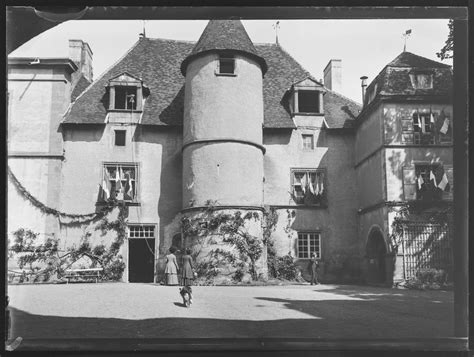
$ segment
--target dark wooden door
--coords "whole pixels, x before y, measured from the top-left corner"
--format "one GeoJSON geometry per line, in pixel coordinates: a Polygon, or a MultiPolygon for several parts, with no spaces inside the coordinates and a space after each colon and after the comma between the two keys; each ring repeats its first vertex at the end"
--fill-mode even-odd
{"type": "Polygon", "coordinates": [[[154,281],[154,261],[155,239],[129,239],[129,282],[145,282],[149,283],[154,281]]]}

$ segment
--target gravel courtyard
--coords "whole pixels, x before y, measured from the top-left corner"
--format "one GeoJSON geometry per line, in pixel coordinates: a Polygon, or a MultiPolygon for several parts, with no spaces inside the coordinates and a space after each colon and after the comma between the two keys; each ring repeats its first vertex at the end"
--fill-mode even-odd
{"type": "Polygon", "coordinates": [[[453,333],[453,293],[448,291],[419,291],[343,285],[311,285],[226,287],[194,287],[194,304],[189,308],[182,307],[178,288],[147,284],[101,283],[95,284],[43,285],[14,285],[8,287],[11,315],[13,320],[12,337],[21,336],[25,339],[114,338],[279,338],[428,338],[451,337],[453,333]]]}

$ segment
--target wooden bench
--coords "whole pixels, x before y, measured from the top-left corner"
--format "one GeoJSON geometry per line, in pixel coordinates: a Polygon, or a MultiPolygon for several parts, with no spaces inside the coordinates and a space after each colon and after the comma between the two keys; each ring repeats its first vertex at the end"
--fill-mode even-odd
{"type": "Polygon", "coordinates": [[[69,269],[65,271],[65,275],[63,276],[67,279],[67,283],[69,283],[71,279],[72,280],[87,279],[94,279],[96,283],[97,283],[100,278],[101,278],[103,270],[103,268],[90,268],[88,269],[69,269]]]}

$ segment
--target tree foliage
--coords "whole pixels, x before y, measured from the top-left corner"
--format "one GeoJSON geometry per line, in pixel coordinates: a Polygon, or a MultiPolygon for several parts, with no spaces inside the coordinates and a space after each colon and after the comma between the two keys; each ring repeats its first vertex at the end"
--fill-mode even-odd
{"type": "Polygon", "coordinates": [[[449,32],[447,40],[446,39],[445,44],[443,47],[440,51],[436,53],[437,57],[443,60],[451,58],[453,58],[453,46],[454,44],[453,37],[454,20],[450,19],[448,24],[449,32]]]}

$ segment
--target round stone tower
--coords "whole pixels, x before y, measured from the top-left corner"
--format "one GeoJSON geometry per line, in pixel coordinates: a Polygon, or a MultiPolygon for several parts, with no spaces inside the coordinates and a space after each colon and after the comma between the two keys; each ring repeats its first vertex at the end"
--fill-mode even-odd
{"type": "MultiPolygon", "coordinates": [[[[267,68],[266,62],[257,52],[240,21],[230,20],[211,20],[192,51],[181,64],[181,71],[186,78],[184,106],[183,151],[183,215],[194,221],[202,219],[201,226],[205,228],[212,218],[208,213],[210,205],[216,214],[235,216],[236,212],[240,212],[243,217],[249,214],[260,219],[247,220],[245,230],[261,241],[262,231],[263,187],[263,157],[265,150],[262,144],[263,108],[263,94],[262,81],[267,68]]],[[[213,250],[213,244],[221,245],[218,250],[222,250],[225,245],[214,235],[204,246],[202,257],[213,250]]],[[[259,273],[266,275],[266,258],[264,253],[259,260],[259,273]]],[[[195,246],[195,242],[188,237],[185,244],[191,247],[195,246]]],[[[210,237],[213,233],[208,231],[203,233],[210,237]]]]}

